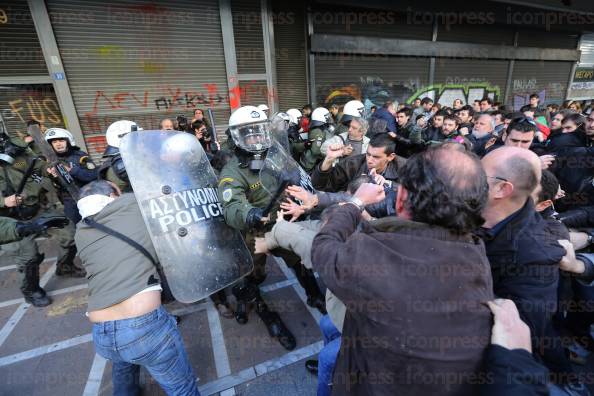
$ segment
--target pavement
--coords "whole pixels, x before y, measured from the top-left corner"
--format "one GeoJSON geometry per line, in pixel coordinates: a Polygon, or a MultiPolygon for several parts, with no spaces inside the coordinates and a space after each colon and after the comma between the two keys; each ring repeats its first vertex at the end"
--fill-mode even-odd
{"type": "MultiPolygon", "coordinates": [[[[281,316],[297,340],[297,347],[291,352],[284,350],[277,341],[269,337],[264,325],[255,313],[250,313],[248,324],[238,325],[235,320],[221,317],[210,300],[189,304],[174,303],[165,306],[168,311],[182,317],[179,327],[192,365],[199,379],[198,384],[202,395],[245,396],[270,395],[297,396],[316,395],[317,379],[305,370],[304,361],[315,356],[322,346],[322,339],[317,323],[321,314],[305,305],[305,294],[292,273],[281,260],[270,258],[268,262],[268,277],[261,287],[264,298],[281,316]]],[[[16,282],[16,269],[9,263],[0,262],[0,385],[0,395],[105,396],[112,394],[111,375],[111,363],[95,354],[91,333],[91,324],[85,316],[87,297],[87,280],[58,277],[54,274],[56,253],[51,240],[42,238],[38,243],[46,258],[41,267],[41,284],[52,297],[54,303],[44,308],[36,308],[24,302],[16,282]]],[[[140,374],[144,395],[165,395],[144,369],[140,374]]]]}

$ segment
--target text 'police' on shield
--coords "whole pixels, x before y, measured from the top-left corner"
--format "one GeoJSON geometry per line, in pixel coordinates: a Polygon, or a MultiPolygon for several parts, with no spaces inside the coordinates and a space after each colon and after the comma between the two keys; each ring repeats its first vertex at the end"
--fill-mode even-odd
{"type": "Polygon", "coordinates": [[[153,232],[164,233],[174,231],[180,227],[186,227],[191,224],[201,222],[222,216],[223,210],[218,198],[217,191],[215,188],[197,188],[178,192],[147,200],[142,203],[145,209],[144,213],[149,214],[149,220],[155,227],[151,227],[153,232]]]}

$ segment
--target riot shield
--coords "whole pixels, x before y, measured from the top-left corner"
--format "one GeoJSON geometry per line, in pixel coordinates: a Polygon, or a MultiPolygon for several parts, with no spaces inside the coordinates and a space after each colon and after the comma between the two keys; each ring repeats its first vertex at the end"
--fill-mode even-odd
{"type": "Polygon", "coordinates": [[[280,143],[283,148],[288,152],[290,152],[290,147],[288,135],[288,131],[290,119],[288,115],[283,112],[279,112],[272,116],[270,120],[270,128],[273,139],[280,143]]]}
{"type": "Polygon", "coordinates": [[[157,131],[143,131],[128,133],[121,141],[120,151],[129,178],[153,244],[174,297],[181,302],[188,303],[200,300],[232,284],[252,271],[253,267],[251,256],[239,231],[233,229],[225,223],[217,192],[218,181],[201,145],[194,135],[185,132],[157,131]]]}
{"type": "Polygon", "coordinates": [[[267,152],[263,167],[260,171],[259,177],[263,187],[272,196],[271,206],[280,198],[287,186],[292,185],[300,186],[311,193],[315,193],[310,177],[301,167],[282,146],[281,144],[273,140],[273,144],[267,152]]]}

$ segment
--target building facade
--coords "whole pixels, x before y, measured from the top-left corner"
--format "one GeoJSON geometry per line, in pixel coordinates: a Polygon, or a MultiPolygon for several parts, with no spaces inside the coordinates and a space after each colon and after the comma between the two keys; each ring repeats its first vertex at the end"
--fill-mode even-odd
{"type": "Polygon", "coordinates": [[[224,131],[231,110],[245,104],[267,104],[272,112],[311,103],[317,105],[341,104],[355,97],[370,106],[382,104],[388,97],[405,103],[426,95],[448,106],[455,97],[467,102],[487,96],[516,109],[527,103],[529,94],[538,93],[542,103],[560,103],[568,97],[568,89],[580,57],[580,46],[594,24],[594,15],[585,1],[568,9],[554,1],[526,2],[481,2],[476,7],[461,1],[392,2],[387,0],[290,2],[270,0],[173,0],[165,2],[133,0],[4,0],[0,6],[0,115],[9,134],[23,135],[28,119],[40,120],[46,127],[66,126],[92,155],[98,157],[105,148],[104,131],[111,122],[120,119],[133,119],[145,129],[156,129],[161,118],[191,117],[195,108],[214,110],[219,135],[224,131]]]}

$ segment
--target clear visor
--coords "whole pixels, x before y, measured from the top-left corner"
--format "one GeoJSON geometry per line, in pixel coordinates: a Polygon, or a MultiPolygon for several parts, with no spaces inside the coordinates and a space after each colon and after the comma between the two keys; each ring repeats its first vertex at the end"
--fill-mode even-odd
{"type": "Polygon", "coordinates": [[[270,128],[273,133],[286,132],[289,126],[289,119],[286,119],[280,116],[277,116],[273,117],[270,124],[270,128]]]}
{"type": "Polygon", "coordinates": [[[254,153],[259,153],[265,151],[270,147],[272,142],[270,129],[270,125],[268,121],[258,123],[248,124],[236,127],[230,128],[231,135],[236,145],[246,151],[254,153]]]}

